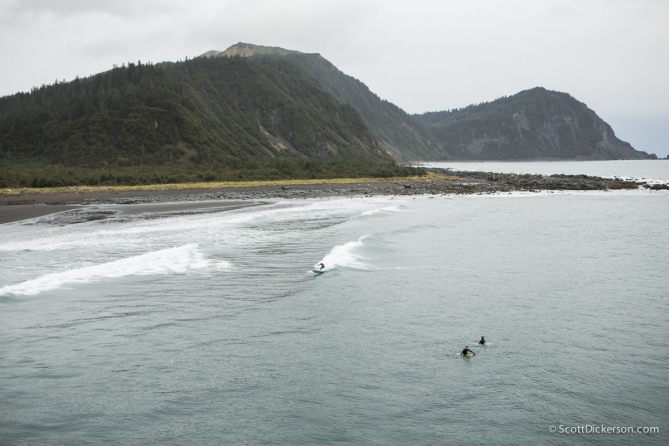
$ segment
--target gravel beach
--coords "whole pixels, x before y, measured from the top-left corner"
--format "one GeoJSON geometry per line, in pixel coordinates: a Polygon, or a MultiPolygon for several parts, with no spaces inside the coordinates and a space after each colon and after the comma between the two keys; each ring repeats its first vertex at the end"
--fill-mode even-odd
{"type": "Polygon", "coordinates": [[[38,217],[91,205],[118,205],[123,213],[160,212],[213,208],[222,210],[260,204],[262,200],[281,199],[298,199],[328,197],[395,195],[402,196],[412,195],[485,194],[521,191],[534,192],[550,190],[556,191],[573,190],[614,190],[643,188],[652,189],[669,189],[669,186],[611,178],[604,178],[582,175],[525,175],[484,172],[464,172],[447,169],[428,169],[442,176],[435,179],[386,182],[364,182],[348,184],[325,183],[321,184],[299,184],[288,186],[234,187],[202,189],[114,191],[110,189],[96,192],[7,195],[0,195],[0,224],[38,217]]]}

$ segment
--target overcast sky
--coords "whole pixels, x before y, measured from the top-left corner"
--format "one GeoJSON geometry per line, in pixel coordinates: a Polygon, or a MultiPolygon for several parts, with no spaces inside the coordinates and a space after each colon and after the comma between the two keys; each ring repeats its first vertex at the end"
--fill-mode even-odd
{"type": "Polygon", "coordinates": [[[223,50],[238,41],[319,53],[343,71],[363,81],[374,92],[411,113],[448,109],[491,100],[537,86],[567,92],[590,107],[612,125],[618,136],[638,149],[666,156],[669,148],[669,0],[435,0],[431,1],[347,0],[0,0],[0,96],[28,90],[33,86],[91,75],[128,61],[174,61],[198,55],[212,49],[223,50]]]}

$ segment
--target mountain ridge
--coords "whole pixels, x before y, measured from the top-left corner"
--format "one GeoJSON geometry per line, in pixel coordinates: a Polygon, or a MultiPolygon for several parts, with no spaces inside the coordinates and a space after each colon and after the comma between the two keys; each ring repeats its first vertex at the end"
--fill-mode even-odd
{"type": "Polygon", "coordinates": [[[130,64],[86,78],[37,88],[30,92],[0,98],[0,159],[26,160],[39,159],[71,166],[103,167],[117,165],[156,165],[187,160],[225,166],[238,164],[240,160],[268,159],[277,157],[322,159],[332,157],[386,162],[392,160],[378,145],[359,114],[321,89],[294,65],[282,60],[232,58],[199,58],[168,65],[130,64]]]}
{"type": "Polygon", "coordinates": [[[361,114],[385,150],[399,161],[435,158],[440,159],[444,157],[434,151],[437,146],[431,142],[431,137],[421,124],[399,107],[377,96],[361,81],[344,73],[318,53],[306,53],[274,47],[267,47],[240,42],[223,51],[210,51],[197,57],[228,57],[237,56],[253,58],[264,57],[277,57],[284,58],[295,64],[324,89],[342,102],[352,106],[361,114]]]}
{"type": "Polygon", "coordinates": [[[548,90],[542,87],[535,87],[507,97],[450,111],[430,112],[414,116],[430,128],[442,147],[448,147],[462,159],[561,159],[584,160],[626,159],[649,159],[655,156],[634,149],[630,144],[617,138],[613,129],[585,104],[566,93],[548,90]]]}
{"type": "Polygon", "coordinates": [[[636,150],[628,143],[617,138],[613,129],[592,110],[566,93],[550,91],[540,87],[523,91],[509,97],[453,111],[430,112],[410,115],[396,105],[378,97],[362,82],[342,72],[318,53],[311,54],[274,47],[264,47],[240,42],[223,51],[204,53],[206,57],[238,56],[251,58],[264,57],[280,57],[291,61],[311,77],[315,82],[342,102],[354,107],[363,117],[367,124],[386,151],[400,161],[455,160],[565,159],[574,160],[618,159],[656,159],[655,155],[636,150]],[[511,103],[520,99],[528,102],[509,115],[480,113],[478,117],[462,118],[465,114],[488,107],[494,108],[499,101],[503,102],[508,99],[511,103]],[[509,130],[514,127],[518,130],[518,136],[509,130]],[[565,132],[572,135],[571,143],[565,132]],[[555,101],[555,95],[561,96],[555,101]]]}
{"type": "Polygon", "coordinates": [[[649,159],[657,156],[638,151],[616,137],[614,130],[586,105],[567,94],[538,87],[486,103],[453,110],[411,115],[372,92],[364,83],[342,72],[319,54],[241,43],[222,51],[209,51],[201,57],[173,63],[147,64],[131,63],[85,78],[63,82],[0,98],[0,177],[5,175],[7,185],[26,180],[31,168],[25,163],[112,171],[128,167],[149,170],[173,171],[188,178],[206,172],[219,178],[243,178],[333,175],[366,171],[385,176],[398,172],[391,159],[402,161],[576,159],[649,159]],[[328,168],[318,164],[325,160],[356,160],[341,169],[331,163],[328,168]],[[22,178],[4,174],[16,168],[17,163],[24,163],[22,178]]]}

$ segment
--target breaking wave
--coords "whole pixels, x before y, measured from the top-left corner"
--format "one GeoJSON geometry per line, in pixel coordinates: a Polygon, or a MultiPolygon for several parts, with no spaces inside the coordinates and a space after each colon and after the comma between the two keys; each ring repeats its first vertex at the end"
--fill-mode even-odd
{"type": "Polygon", "coordinates": [[[397,206],[390,206],[392,207],[388,207],[377,209],[366,211],[361,214],[363,216],[370,216],[376,214],[378,214],[384,212],[401,212],[401,209],[397,206]]]}
{"type": "Polygon", "coordinates": [[[342,245],[334,246],[331,250],[319,263],[325,264],[325,270],[334,269],[338,267],[344,267],[364,269],[367,266],[363,263],[364,257],[357,253],[364,245],[364,240],[367,236],[362,236],[356,241],[348,242],[342,245]]]}
{"type": "Polygon", "coordinates": [[[213,265],[220,269],[230,267],[229,263],[224,261],[213,262],[206,258],[203,253],[199,251],[196,244],[189,244],[179,247],[165,249],[101,264],[49,274],[17,284],[0,287],[0,295],[35,295],[45,291],[53,290],[67,285],[88,283],[134,275],[141,276],[175,274],[185,274],[199,270],[205,269],[213,265]]]}

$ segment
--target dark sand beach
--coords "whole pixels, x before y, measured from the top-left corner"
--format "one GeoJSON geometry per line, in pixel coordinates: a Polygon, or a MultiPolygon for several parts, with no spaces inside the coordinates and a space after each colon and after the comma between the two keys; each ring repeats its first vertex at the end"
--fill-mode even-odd
{"type": "Polygon", "coordinates": [[[35,204],[22,204],[18,205],[0,205],[0,224],[8,223],[18,221],[35,218],[59,212],[80,208],[82,206],[70,205],[57,205],[35,204]]]}
{"type": "Polygon", "coordinates": [[[94,205],[112,205],[104,208],[125,214],[137,214],[147,212],[161,213],[185,211],[216,211],[263,204],[263,200],[388,195],[422,195],[503,193],[518,191],[538,192],[542,190],[611,190],[666,187],[626,180],[579,175],[524,175],[483,172],[458,172],[447,169],[430,169],[444,176],[425,180],[414,180],[379,182],[300,184],[285,186],[269,185],[265,186],[155,190],[127,190],[119,191],[111,189],[92,192],[25,193],[20,195],[0,195],[0,224],[13,222],[94,205]]]}
{"type": "Polygon", "coordinates": [[[89,204],[85,205],[39,204],[0,205],[0,224],[8,223],[37,218],[53,214],[85,208],[95,208],[100,211],[123,215],[135,215],[147,213],[151,214],[185,212],[211,212],[232,210],[244,207],[256,206],[264,204],[263,202],[249,201],[217,201],[204,202],[198,201],[190,202],[149,203],[125,204],[89,204]]]}

